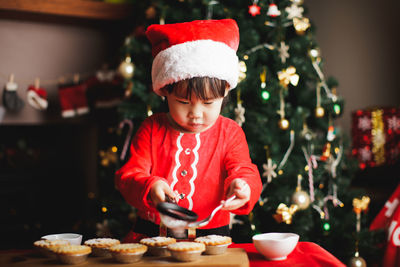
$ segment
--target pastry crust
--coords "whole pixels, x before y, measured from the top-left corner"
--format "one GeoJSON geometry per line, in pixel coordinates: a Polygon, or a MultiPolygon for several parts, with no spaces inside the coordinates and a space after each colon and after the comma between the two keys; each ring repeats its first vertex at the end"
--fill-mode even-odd
{"type": "Polygon", "coordinates": [[[203,252],[205,249],[205,245],[202,243],[193,242],[183,241],[184,242],[179,242],[172,244],[168,245],[168,247],[167,248],[172,251],[199,251],[203,252]]]}
{"type": "Polygon", "coordinates": [[[123,244],[119,244],[111,246],[109,249],[110,252],[119,253],[145,253],[147,250],[147,246],[142,244],[134,243],[125,243],[123,244]]]}
{"type": "Polygon", "coordinates": [[[223,245],[232,243],[232,241],[231,237],[227,236],[215,235],[209,235],[205,236],[198,237],[193,241],[200,243],[202,243],[208,246],[215,245],[223,245]]]}
{"type": "Polygon", "coordinates": [[[46,248],[48,249],[63,246],[71,244],[68,241],[60,239],[54,240],[41,239],[34,242],[34,246],[42,248],[46,248]]]}
{"type": "Polygon", "coordinates": [[[89,246],[83,245],[67,245],[58,247],[50,249],[57,254],[70,255],[79,255],[90,254],[92,250],[89,246]]]}
{"type": "Polygon", "coordinates": [[[171,237],[165,237],[157,236],[155,237],[145,238],[140,240],[140,243],[150,247],[163,247],[171,244],[176,243],[176,239],[171,237]]]}
{"type": "Polygon", "coordinates": [[[93,239],[85,240],[84,245],[86,245],[93,248],[106,248],[110,247],[114,245],[120,244],[120,242],[118,239],[108,238],[95,238],[93,239]]]}

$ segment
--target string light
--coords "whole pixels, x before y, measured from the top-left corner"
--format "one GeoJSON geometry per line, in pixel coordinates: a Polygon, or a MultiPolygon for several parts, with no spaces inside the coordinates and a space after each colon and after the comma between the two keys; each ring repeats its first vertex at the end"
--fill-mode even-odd
{"type": "Polygon", "coordinates": [[[331,227],[329,223],[327,222],[326,221],[323,225],[323,229],[326,231],[329,231],[331,227]]]}

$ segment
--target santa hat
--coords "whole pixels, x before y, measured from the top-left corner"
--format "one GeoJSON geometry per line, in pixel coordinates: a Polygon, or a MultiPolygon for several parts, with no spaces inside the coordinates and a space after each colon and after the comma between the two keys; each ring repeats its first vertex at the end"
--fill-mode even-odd
{"type": "Polygon", "coordinates": [[[238,64],[238,58],[236,53],[239,43],[239,30],[236,22],[231,19],[224,19],[220,20],[199,20],[181,23],[160,25],[155,24],[148,27],[146,34],[152,45],[152,53],[154,58],[152,68],[152,80],[154,93],[161,95],[160,89],[167,85],[183,80],[195,77],[207,77],[216,78],[227,81],[231,89],[235,88],[237,84],[239,71],[238,64]]]}

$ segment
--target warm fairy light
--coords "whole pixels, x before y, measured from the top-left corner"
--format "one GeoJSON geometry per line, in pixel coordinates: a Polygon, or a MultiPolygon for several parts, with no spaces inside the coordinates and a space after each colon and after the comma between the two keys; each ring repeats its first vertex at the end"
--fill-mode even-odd
{"type": "Polygon", "coordinates": [[[102,212],[105,213],[109,210],[107,208],[103,206],[101,209],[102,212]]]}
{"type": "Polygon", "coordinates": [[[297,177],[298,179],[302,179],[302,175],[300,174],[298,174],[297,177]]]}
{"type": "Polygon", "coordinates": [[[280,175],[284,174],[283,173],[283,170],[279,170],[278,173],[280,175]]]}
{"type": "Polygon", "coordinates": [[[308,171],[309,170],[309,166],[307,165],[304,167],[305,171],[308,171]]]}
{"type": "Polygon", "coordinates": [[[317,118],[320,118],[324,116],[325,112],[324,108],[321,107],[317,107],[315,110],[315,114],[317,118]]]}
{"type": "Polygon", "coordinates": [[[115,146],[114,145],[111,149],[112,152],[116,153],[118,150],[119,149],[115,146]]]}
{"type": "Polygon", "coordinates": [[[247,55],[245,55],[243,56],[244,60],[248,60],[249,58],[249,56],[247,55]]]}

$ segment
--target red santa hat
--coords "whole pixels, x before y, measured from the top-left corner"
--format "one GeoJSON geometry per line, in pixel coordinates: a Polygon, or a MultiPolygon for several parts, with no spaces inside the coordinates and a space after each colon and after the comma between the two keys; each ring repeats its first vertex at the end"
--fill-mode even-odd
{"type": "Polygon", "coordinates": [[[209,77],[216,78],[227,81],[232,89],[236,87],[239,73],[238,60],[236,53],[239,43],[239,30],[236,22],[231,19],[224,19],[220,20],[199,20],[181,23],[160,25],[155,24],[148,27],[146,34],[152,45],[152,53],[154,58],[152,66],[152,80],[154,92],[161,95],[160,89],[167,85],[183,80],[195,77],[209,77]]]}

